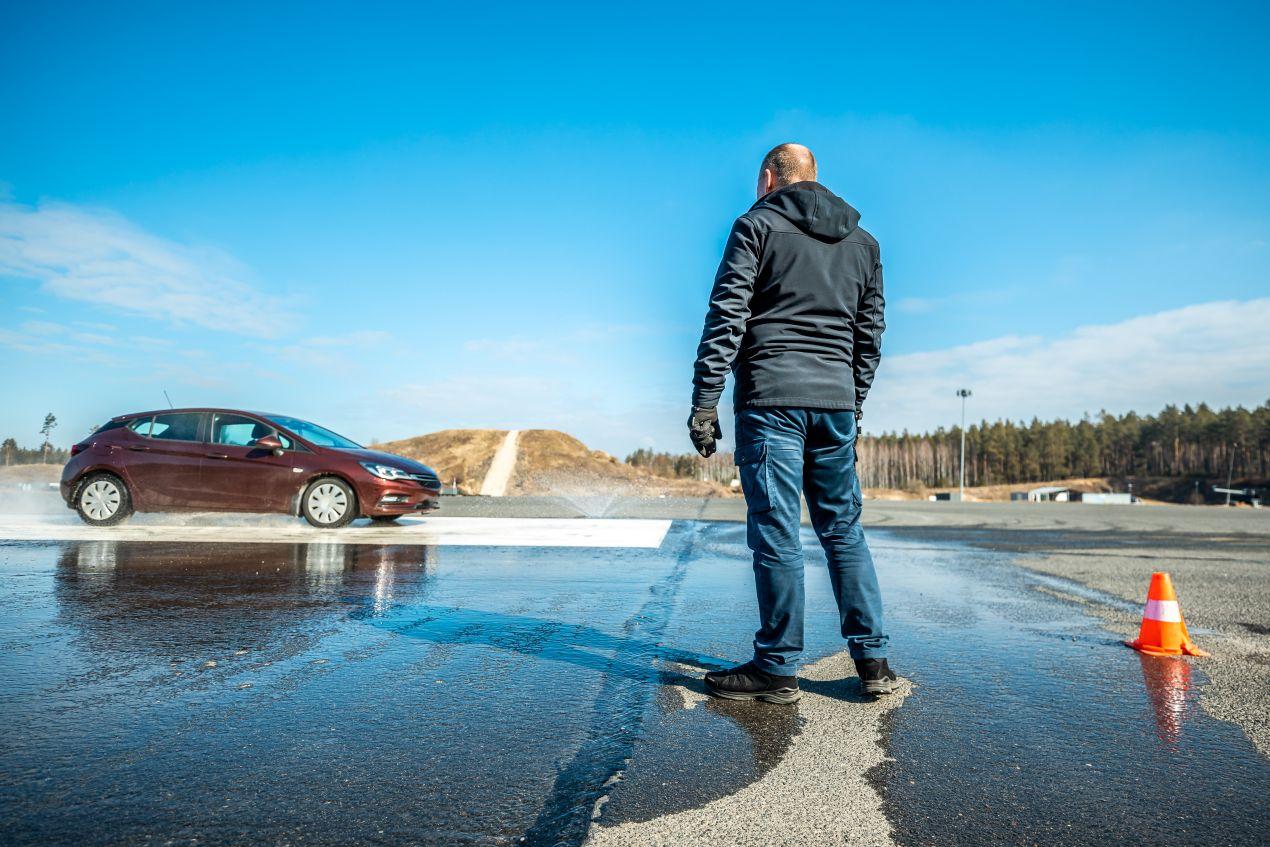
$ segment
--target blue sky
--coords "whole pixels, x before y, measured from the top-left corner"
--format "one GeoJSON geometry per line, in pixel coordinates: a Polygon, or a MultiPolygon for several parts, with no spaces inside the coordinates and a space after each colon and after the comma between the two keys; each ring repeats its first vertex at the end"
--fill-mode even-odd
{"type": "Polygon", "coordinates": [[[971,386],[973,417],[1074,417],[1101,409],[1153,411],[1165,403],[1257,404],[1270,397],[1270,79],[1270,16],[1264,4],[983,6],[802,4],[793,12],[756,5],[579,6],[217,5],[5,3],[0,12],[0,433],[33,444],[46,410],[64,420],[56,440],[67,444],[112,414],[163,405],[163,388],[181,405],[226,405],[306,415],[362,440],[396,438],[450,426],[560,427],[621,456],[638,445],[683,452],[692,357],[714,268],[731,220],[751,204],[756,162],[776,142],[800,140],[818,153],[822,181],[850,201],[882,244],[890,306],[884,363],[866,413],[866,429],[926,429],[956,420],[956,386],[971,386]]]}

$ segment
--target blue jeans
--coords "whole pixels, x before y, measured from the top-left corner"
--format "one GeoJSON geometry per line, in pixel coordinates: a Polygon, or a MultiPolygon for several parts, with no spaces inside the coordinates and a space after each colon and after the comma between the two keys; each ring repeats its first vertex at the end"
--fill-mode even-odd
{"type": "Polygon", "coordinates": [[[752,552],[761,624],[753,643],[755,664],[766,672],[779,675],[794,675],[804,644],[804,559],[800,535],[801,515],[800,492],[805,494],[813,526],[828,559],[829,576],[839,612],[841,632],[854,659],[885,658],[888,639],[883,628],[881,599],[874,566],[860,523],[861,495],[855,464],[856,423],[853,411],[754,407],[742,409],[736,416],[736,459],[748,508],[747,541],[752,552]]]}

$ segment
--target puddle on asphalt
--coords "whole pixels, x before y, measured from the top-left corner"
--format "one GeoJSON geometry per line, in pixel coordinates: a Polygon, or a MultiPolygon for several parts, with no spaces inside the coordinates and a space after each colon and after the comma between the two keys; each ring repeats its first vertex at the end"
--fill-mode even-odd
{"type": "Polygon", "coordinates": [[[1034,571],[1030,571],[1025,575],[1030,581],[1062,594],[1077,598],[1122,611],[1131,612],[1139,612],[1142,608],[1142,603],[1133,603],[1116,596],[1085,585],[1076,581],[1034,571]]]}
{"type": "MultiPolygon", "coordinates": [[[[797,708],[716,701],[703,697],[700,670],[745,660],[756,617],[743,525],[679,522],[660,550],[442,548],[283,544],[186,545],[158,543],[0,544],[0,820],[6,843],[86,845],[143,841],[472,844],[578,844],[600,802],[605,823],[641,820],[703,804],[751,784],[780,760],[801,729],[797,708]]],[[[874,775],[902,841],[913,844],[1070,843],[1240,843],[1263,830],[1270,772],[1236,728],[1214,721],[1196,707],[1202,664],[1138,657],[1074,605],[1034,591],[1030,577],[987,551],[871,531],[890,616],[897,665],[918,687],[892,719],[892,763],[874,775]]],[[[808,535],[808,658],[813,660],[841,649],[823,556],[808,535]]]]}
{"type": "MultiPolygon", "coordinates": [[[[914,845],[1063,844],[1262,844],[1270,828],[1270,762],[1259,756],[1238,727],[1212,719],[1198,707],[1203,662],[1143,656],[1129,649],[1077,605],[1027,588],[1031,585],[1055,586],[987,551],[963,548],[889,572],[883,579],[895,632],[894,650],[915,687],[903,708],[887,716],[892,761],[873,774],[900,843],[914,845]]],[[[1072,591],[1065,581],[1060,590],[1098,601],[1097,592],[1072,591]]]]}
{"type": "Polygon", "coordinates": [[[0,632],[0,824],[13,844],[101,844],[152,840],[230,843],[302,840],[306,843],[578,844],[615,774],[628,768],[640,735],[683,712],[715,723],[717,739],[696,745],[732,769],[702,784],[698,795],[742,786],[777,756],[796,726],[754,734],[750,718],[703,703],[688,711],[680,690],[700,696],[700,669],[721,666],[709,605],[684,605],[684,598],[750,593],[711,539],[719,528],[680,523],[662,550],[421,548],[356,545],[93,543],[0,545],[0,612],[7,624],[0,632]]]}

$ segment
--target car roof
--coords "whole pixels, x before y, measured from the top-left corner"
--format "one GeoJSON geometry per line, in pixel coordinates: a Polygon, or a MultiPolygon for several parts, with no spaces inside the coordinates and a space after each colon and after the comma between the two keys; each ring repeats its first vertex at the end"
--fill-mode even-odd
{"type": "Polygon", "coordinates": [[[270,417],[263,413],[252,411],[218,407],[186,407],[184,408],[169,408],[131,413],[114,416],[111,420],[116,421],[162,414],[197,413],[219,413],[236,414],[264,418],[270,417]]]}

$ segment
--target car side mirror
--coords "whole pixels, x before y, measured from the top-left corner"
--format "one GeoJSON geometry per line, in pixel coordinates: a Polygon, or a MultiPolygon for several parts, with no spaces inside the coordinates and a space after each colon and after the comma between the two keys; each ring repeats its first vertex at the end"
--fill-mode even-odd
{"type": "Polygon", "coordinates": [[[260,449],[269,450],[274,456],[282,456],[284,452],[283,446],[279,438],[273,434],[269,434],[254,441],[253,446],[260,449]]]}

